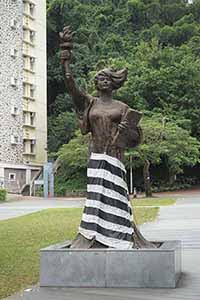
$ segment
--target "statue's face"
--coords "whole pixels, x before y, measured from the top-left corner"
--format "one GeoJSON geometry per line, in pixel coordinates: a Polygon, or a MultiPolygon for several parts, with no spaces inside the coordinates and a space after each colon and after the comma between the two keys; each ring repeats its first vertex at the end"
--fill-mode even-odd
{"type": "Polygon", "coordinates": [[[112,83],[111,79],[107,76],[103,75],[99,75],[97,80],[96,87],[99,91],[112,91],[113,87],[112,89],[112,83]]]}

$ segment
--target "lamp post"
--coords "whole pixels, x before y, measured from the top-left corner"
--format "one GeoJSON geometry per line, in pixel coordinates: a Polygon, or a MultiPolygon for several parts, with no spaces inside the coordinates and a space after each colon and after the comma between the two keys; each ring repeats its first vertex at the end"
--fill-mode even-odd
{"type": "Polygon", "coordinates": [[[132,159],[132,155],[130,155],[130,194],[133,194],[133,174],[132,159]]]}

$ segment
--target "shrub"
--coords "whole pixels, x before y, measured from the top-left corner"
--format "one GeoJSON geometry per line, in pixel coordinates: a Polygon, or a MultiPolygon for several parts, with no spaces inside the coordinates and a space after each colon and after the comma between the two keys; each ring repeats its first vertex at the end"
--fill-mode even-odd
{"type": "Polygon", "coordinates": [[[4,189],[0,189],[0,201],[6,201],[7,193],[8,192],[4,189]]]}
{"type": "Polygon", "coordinates": [[[62,176],[56,176],[55,179],[55,195],[58,196],[64,196],[67,194],[65,193],[74,192],[81,192],[86,191],[87,179],[86,173],[84,169],[82,172],[78,172],[69,178],[67,178],[67,179],[62,176]]]}

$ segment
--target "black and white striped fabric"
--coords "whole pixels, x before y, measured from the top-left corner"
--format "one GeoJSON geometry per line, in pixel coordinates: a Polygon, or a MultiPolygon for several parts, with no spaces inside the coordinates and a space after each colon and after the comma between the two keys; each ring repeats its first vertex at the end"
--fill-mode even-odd
{"type": "Polygon", "coordinates": [[[79,230],[80,233],[88,239],[93,239],[107,246],[115,248],[124,249],[132,248],[133,244],[133,240],[132,213],[131,206],[128,195],[128,190],[126,180],[126,171],[122,162],[117,159],[106,154],[92,153],[91,155],[87,173],[88,177],[88,183],[87,188],[88,194],[79,230]]]}

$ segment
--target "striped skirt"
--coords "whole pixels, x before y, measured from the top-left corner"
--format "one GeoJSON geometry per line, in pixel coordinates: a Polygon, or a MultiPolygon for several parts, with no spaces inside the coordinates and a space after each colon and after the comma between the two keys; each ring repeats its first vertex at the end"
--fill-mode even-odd
{"type": "Polygon", "coordinates": [[[88,181],[87,190],[88,194],[79,230],[80,233],[89,240],[93,239],[109,247],[121,249],[128,249],[133,247],[133,238],[132,215],[131,205],[129,200],[126,179],[126,171],[124,165],[118,159],[105,154],[92,153],[90,159],[87,173],[88,177],[88,181]]]}

